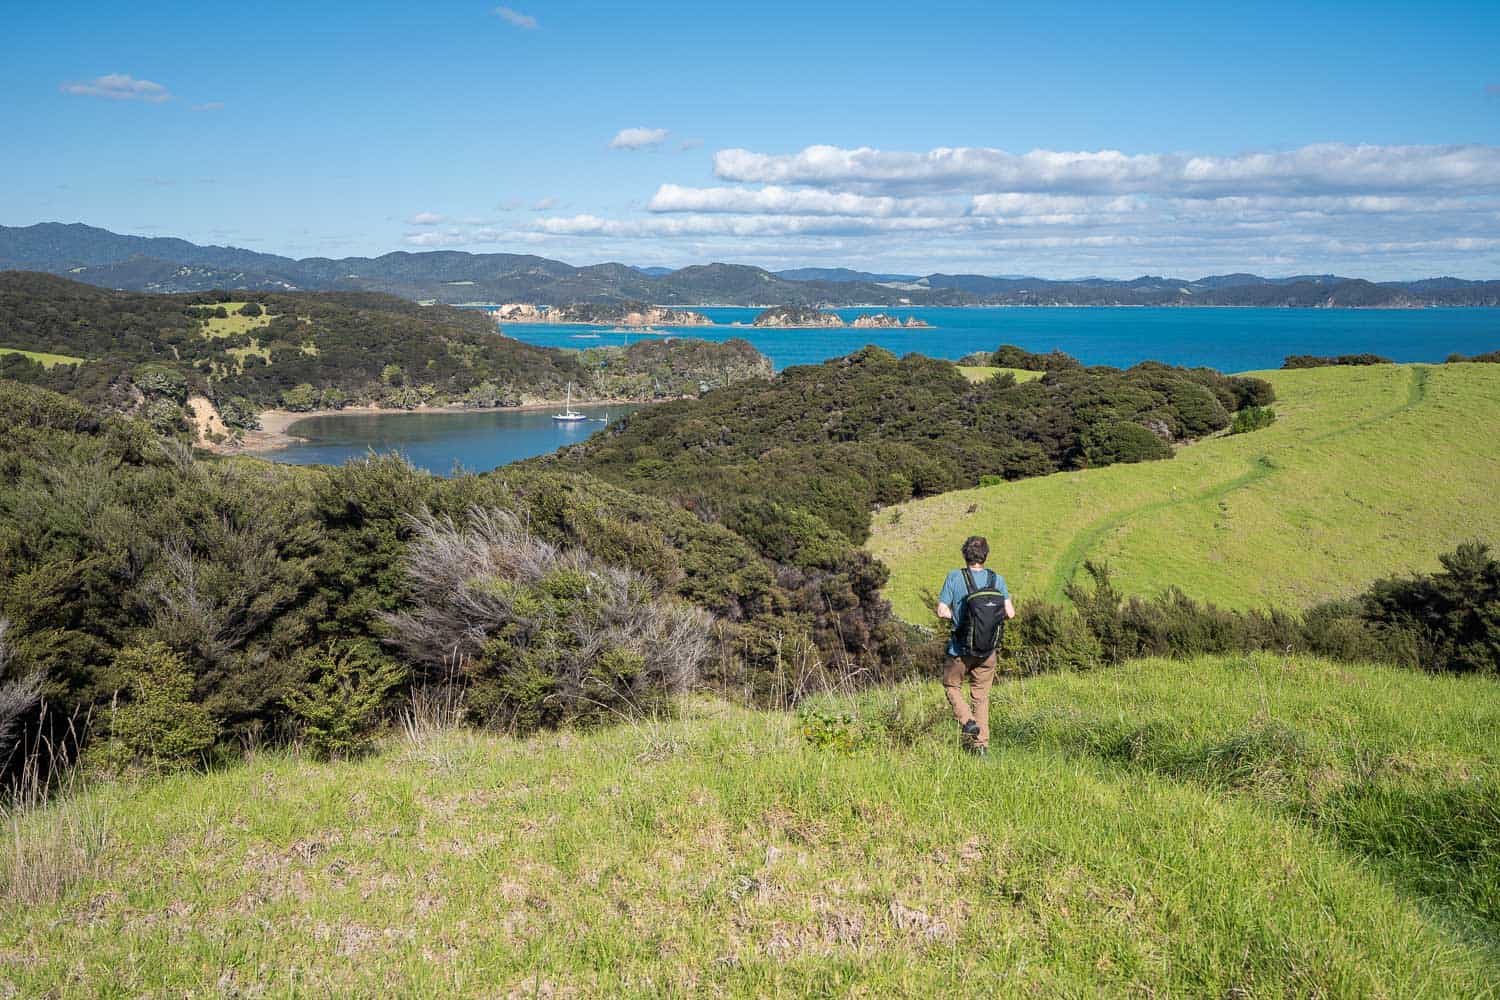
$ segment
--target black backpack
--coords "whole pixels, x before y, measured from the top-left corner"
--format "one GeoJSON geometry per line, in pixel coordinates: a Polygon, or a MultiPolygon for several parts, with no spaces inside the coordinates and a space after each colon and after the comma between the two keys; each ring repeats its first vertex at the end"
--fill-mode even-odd
{"type": "Polygon", "coordinates": [[[988,588],[978,588],[969,569],[964,567],[963,573],[967,594],[959,619],[955,626],[955,634],[966,655],[986,657],[995,652],[1001,645],[1006,621],[1005,608],[1005,597],[998,589],[998,577],[993,570],[989,570],[990,577],[988,588]]]}

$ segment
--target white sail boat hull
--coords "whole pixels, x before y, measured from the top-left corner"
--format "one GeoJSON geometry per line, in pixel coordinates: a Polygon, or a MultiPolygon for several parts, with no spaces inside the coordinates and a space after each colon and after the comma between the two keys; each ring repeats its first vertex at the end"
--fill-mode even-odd
{"type": "Polygon", "coordinates": [[[552,415],[552,419],[556,422],[563,423],[575,423],[585,421],[589,419],[587,415],[573,411],[571,408],[571,382],[568,382],[567,401],[565,405],[565,410],[561,413],[556,413],[552,415]]]}

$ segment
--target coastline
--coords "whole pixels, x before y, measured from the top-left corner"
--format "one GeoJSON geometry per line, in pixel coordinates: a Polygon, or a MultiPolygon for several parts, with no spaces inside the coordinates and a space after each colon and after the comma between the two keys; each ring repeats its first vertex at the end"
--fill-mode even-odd
{"type": "MultiPolygon", "coordinates": [[[[338,409],[318,409],[303,411],[276,409],[261,411],[259,415],[260,429],[244,432],[242,443],[237,446],[199,443],[199,446],[219,454],[240,454],[273,451],[306,441],[289,431],[299,421],[318,417],[376,415],[426,415],[448,413],[498,413],[531,412],[562,408],[566,405],[564,400],[541,400],[510,407],[469,407],[457,404],[425,405],[412,409],[384,408],[366,404],[349,406],[338,409]]],[[[574,400],[572,406],[580,408],[607,406],[641,406],[649,403],[638,400],[610,398],[584,401],[574,400]]],[[[665,402],[670,400],[662,399],[648,402],[665,402]]]]}

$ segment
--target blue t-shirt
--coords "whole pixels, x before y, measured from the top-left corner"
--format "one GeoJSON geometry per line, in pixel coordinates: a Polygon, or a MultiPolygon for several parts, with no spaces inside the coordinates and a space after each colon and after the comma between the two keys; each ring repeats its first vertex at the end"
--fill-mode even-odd
{"type": "MultiPolygon", "coordinates": [[[[962,606],[967,599],[968,592],[962,569],[956,569],[948,572],[938,600],[949,607],[953,613],[955,624],[961,617],[962,606]]],[[[1003,577],[991,570],[986,569],[977,572],[971,571],[976,590],[989,589],[990,577],[994,579],[994,589],[1007,599],[1009,598],[1007,586],[1003,577]]],[[[956,635],[950,635],[947,651],[948,656],[964,655],[964,651],[960,646],[956,635]]]]}

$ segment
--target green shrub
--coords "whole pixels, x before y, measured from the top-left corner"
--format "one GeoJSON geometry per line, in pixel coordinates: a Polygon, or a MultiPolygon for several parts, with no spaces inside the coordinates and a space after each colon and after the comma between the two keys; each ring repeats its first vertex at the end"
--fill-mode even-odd
{"type": "Polygon", "coordinates": [[[1369,353],[1333,356],[1293,355],[1286,357],[1282,366],[1284,370],[1334,366],[1364,366],[1394,363],[1390,358],[1369,353]]]}
{"type": "Polygon", "coordinates": [[[139,415],[156,433],[169,436],[186,429],[185,417],[181,405],[169,398],[155,398],[148,401],[139,415]]]}
{"type": "Polygon", "coordinates": [[[978,486],[983,487],[988,487],[1000,485],[1005,481],[1003,476],[991,474],[980,475],[978,486]]]}
{"type": "Polygon", "coordinates": [[[1421,640],[1422,650],[1418,653],[1425,668],[1442,672],[1500,674],[1500,561],[1490,554],[1489,545],[1472,540],[1439,557],[1443,568],[1439,573],[1376,581],[1359,601],[1364,620],[1416,635],[1421,640]]]}
{"type": "Polygon", "coordinates": [[[798,711],[798,729],[805,742],[817,749],[850,752],[864,748],[872,742],[872,733],[853,713],[824,707],[806,706],[798,711]]]}
{"type": "Polygon", "coordinates": [[[261,316],[264,310],[260,304],[255,302],[248,302],[238,310],[239,314],[244,316],[253,318],[261,316]]]}
{"type": "Polygon", "coordinates": [[[319,398],[319,392],[309,383],[302,383],[281,393],[281,402],[284,408],[296,412],[311,411],[317,405],[319,398]]]}
{"type": "Polygon", "coordinates": [[[120,698],[109,711],[106,761],[116,769],[142,769],[158,772],[180,771],[202,762],[218,737],[219,727],[205,706],[193,702],[194,679],[182,657],[160,642],[121,649],[112,665],[121,684],[120,698]]]}
{"type": "Polygon", "coordinates": [[[142,365],[133,372],[132,380],[138,389],[149,397],[154,396],[165,398],[180,404],[185,402],[188,392],[187,378],[180,371],[161,365],[142,365]]]}
{"type": "Polygon", "coordinates": [[[987,362],[988,366],[1036,371],[1056,371],[1082,368],[1081,362],[1057,349],[1045,354],[1025,350],[1014,345],[1003,345],[990,354],[987,362]]]}
{"type": "Polygon", "coordinates": [[[1150,430],[1136,423],[1118,422],[1093,428],[1083,438],[1084,453],[1089,467],[1101,467],[1119,463],[1130,463],[1171,458],[1172,448],[1150,430]]]}
{"type": "Polygon", "coordinates": [[[305,675],[304,683],[286,693],[285,702],[293,717],[300,723],[301,733],[309,749],[319,757],[327,759],[348,759],[369,747],[380,710],[390,692],[405,680],[406,672],[399,664],[375,654],[363,643],[329,641],[324,647],[304,653],[298,662],[305,675]]]}
{"type": "Polygon", "coordinates": [[[1276,421],[1275,411],[1269,407],[1259,406],[1248,406],[1237,411],[1230,426],[1229,434],[1239,434],[1267,428],[1276,421]]]}

